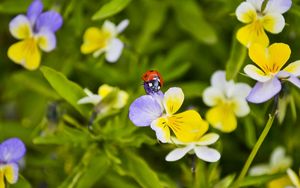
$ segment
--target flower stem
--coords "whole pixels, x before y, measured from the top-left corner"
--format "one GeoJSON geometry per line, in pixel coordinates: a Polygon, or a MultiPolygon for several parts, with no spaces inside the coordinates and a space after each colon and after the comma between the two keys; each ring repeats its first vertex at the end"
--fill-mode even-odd
{"type": "Polygon", "coordinates": [[[248,171],[248,170],[256,155],[259,149],[267,135],[273,123],[276,113],[276,111],[273,111],[273,113],[269,115],[269,117],[268,121],[259,138],[255,144],[245,164],[244,165],[242,170],[239,176],[235,182],[234,181],[233,188],[238,188],[239,186],[239,185],[245,176],[248,171]]]}

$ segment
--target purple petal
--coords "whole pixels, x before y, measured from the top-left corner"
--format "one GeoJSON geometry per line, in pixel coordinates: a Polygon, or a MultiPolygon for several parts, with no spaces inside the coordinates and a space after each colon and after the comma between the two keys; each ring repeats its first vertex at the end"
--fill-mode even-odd
{"type": "Polygon", "coordinates": [[[25,145],[24,144],[20,139],[16,138],[11,138],[6,140],[1,144],[0,145],[0,163],[3,162],[5,163],[16,162],[21,159],[24,155],[26,151],[25,145]]]}
{"type": "Polygon", "coordinates": [[[33,26],[38,16],[42,13],[43,5],[41,1],[39,0],[34,0],[29,7],[27,11],[27,16],[30,21],[33,26]]]}
{"type": "Polygon", "coordinates": [[[161,106],[157,101],[156,99],[149,95],[145,95],[136,99],[131,105],[129,109],[129,117],[132,122],[137,126],[149,126],[153,120],[154,120],[161,116],[163,110],[161,106]]]}
{"type": "Polygon", "coordinates": [[[249,102],[256,103],[261,103],[266,101],[270,99],[278,93],[281,89],[281,84],[279,80],[276,77],[266,82],[257,82],[247,97],[247,99],[249,102]]]}
{"type": "Polygon", "coordinates": [[[52,31],[53,32],[55,32],[62,26],[63,20],[60,14],[54,11],[48,11],[43,13],[37,18],[36,25],[36,30],[39,31],[43,28],[46,28],[52,31]]]}
{"type": "Polygon", "coordinates": [[[300,88],[300,81],[298,77],[291,75],[287,80],[299,88],[300,88]]]}

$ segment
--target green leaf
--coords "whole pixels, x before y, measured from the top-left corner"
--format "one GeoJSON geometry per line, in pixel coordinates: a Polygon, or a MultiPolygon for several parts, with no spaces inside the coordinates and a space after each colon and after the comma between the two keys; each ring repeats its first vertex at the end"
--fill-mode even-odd
{"type": "Polygon", "coordinates": [[[51,68],[44,66],[40,68],[44,76],[48,81],[52,87],[56,90],[59,95],[63,98],[76,109],[79,113],[85,117],[87,117],[90,110],[87,106],[77,104],[78,100],[86,96],[86,95],[81,87],[75,83],[69,80],[61,73],[51,68]]]}
{"type": "Polygon", "coordinates": [[[116,14],[123,10],[131,1],[132,0],[111,0],[111,1],[103,6],[93,15],[92,20],[96,20],[103,19],[107,18],[116,14]]]}
{"type": "Polygon", "coordinates": [[[99,180],[104,176],[109,169],[110,165],[110,162],[104,153],[99,150],[97,145],[95,144],[89,147],[85,153],[81,160],[68,177],[60,184],[59,188],[79,188],[83,187],[86,188],[91,187],[99,180]]]}
{"type": "Polygon", "coordinates": [[[166,15],[167,9],[167,5],[166,1],[144,1],[144,7],[145,5],[147,11],[145,17],[143,21],[142,31],[140,36],[139,36],[137,45],[136,49],[141,53],[142,53],[147,49],[149,45],[152,41],[153,36],[162,26],[166,18],[165,13],[166,15]]]}
{"type": "Polygon", "coordinates": [[[61,124],[60,126],[59,124],[59,129],[53,134],[51,134],[35,138],[33,141],[34,144],[53,144],[64,145],[68,144],[73,145],[80,145],[84,147],[87,146],[90,140],[90,137],[88,133],[84,132],[74,128],[61,124]]]}
{"type": "Polygon", "coordinates": [[[239,72],[242,66],[243,65],[247,55],[247,48],[240,44],[236,39],[235,34],[233,37],[231,50],[229,58],[227,62],[226,63],[226,76],[227,80],[230,80],[235,78],[239,72]]]}
{"type": "Polygon", "coordinates": [[[39,72],[34,72],[23,71],[16,73],[12,76],[12,80],[18,84],[21,84],[27,88],[31,89],[31,90],[35,91],[40,94],[54,100],[58,100],[60,97],[55,92],[43,78],[39,72]],[[34,74],[37,73],[39,74],[34,74]]]}
{"type": "Polygon", "coordinates": [[[176,14],[176,18],[178,23],[181,28],[189,33],[193,36],[198,40],[207,44],[213,44],[217,42],[217,36],[212,26],[204,19],[203,14],[201,9],[198,5],[194,0],[188,0],[184,1],[180,0],[173,0],[175,1],[170,1],[173,3],[176,14]]]}
{"type": "Polygon", "coordinates": [[[157,175],[143,159],[137,155],[132,152],[127,151],[127,153],[125,150],[123,158],[123,162],[122,164],[125,169],[125,171],[141,185],[141,187],[148,188],[154,188],[152,187],[158,188],[162,187],[161,183],[157,175]]]}
{"type": "Polygon", "coordinates": [[[230,185],[233,181],[235,177],[235,176],[236,175],[232,174],[230,175],[229,175],[222,179],[216,184],[215,184],[213,188],[226,188],[230,186],[230,185]]]}

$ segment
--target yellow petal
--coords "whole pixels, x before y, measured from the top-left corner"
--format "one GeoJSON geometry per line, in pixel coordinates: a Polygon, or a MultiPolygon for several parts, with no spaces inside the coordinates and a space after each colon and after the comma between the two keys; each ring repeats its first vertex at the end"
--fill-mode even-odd
{"type": "Polygon", "coordinates": [[[151,127],[156,133],[157,139],[164,143],[170,142],[171,141],[170,138],[170,130],[167,124],[167,119],[163,117],[161,118],[159,118],[155,120],[151,123],[151,127]]]}
{"type": "Polygon", "coordinates": [[[166,110],[166,113],[170,115],[176,113],[181,106],[182,104],[184,99],[184,95],[181,89],[182,88],[175,87],[171,87],[173,88],[168,89],[164,96],[163,103],[166,110]]]}
{"type": "Polygon", "coordinates": [[[273,43],[269,48],[269,55],[271,63],[270,66],[270,72],[276,73],[281,70],[282,66],[286,63],[290,56],[291,52],[290,48],[287,44],[281,43],[273,43]]]}
{"type": "Polygon", "coordinates": [[[296,77],[300,76],[300,60],[298,60],[294,62],[289,64],[289,65],[284,68],[284,71],[288,72],[294,75],[294,76],[298,76],[296,77]]]}
{"type": "Polygon", "coordinates": [[[30,38],[16,43],[11,46],[10,47],[8,50],[8,56],[12,61],[25,67],[26,69],[33,70],[37,69],[39,66],[41,58],[40,50],[39,50],[35,40],[32,38],[30,38]]]}
{"type": "Polygon", "coordinates": [[[267,67],[269,63],[267,51],[267,48],[262,45],[258,43],[255,43],[249,47],[249,56],[252,61],[257,65],[266,73],[268,73],[268,71],[267,67]]]}
{"type": "Polygon", "coordinates": [[[178,139],[179,140],[183,142],[193,142],[198,141],[201,136],[208,130],[208,123],[202,119],[198,112],[197,112],[193,110],[189,110],[184,112],[168,117],[167,125],[170,127],[175,134],[178,139]]]}
{"type": "Polygon", "coordinates": [[[4,174],[7,181],[11,184],[16,183],[16,179],[17,181],[16,177],[17,175],[13,167],[14,166],[8,165],[4,168],[4,174]]]}
{"type": "Polygon", "coordinates": [[[254,22],[243,27],[238,30],[237,35],[237,40],[245,46],[248,47],[253,44],[256,43],[258,43],[266,47],[268,46],[269,42],[268,36],[266,34],[262,25],[259,21],[254,21],[254,22]]]}
{"type": "Polygon", "coordinates": [[[86,30],[83,37],[83,43],[81,46],[81,52],[85,54],[91,53],[98,50],[106,47],[108,41],[111,36],[111,34],[100,29],[95,27],[91,27],[86,30]]]}
{"type": "Polygon", "coordinates": [[[26,16],[24,15],[17,15],[9,24],[9,28],[10,32],[15,38],[20,39],[25,39],[31,37],[32,37],[32,31],[31,27],[30,22],[26,16]]]}
{"type": "Polygon", "coordinates": [[[118,91],[117,97],[115,101],[114,102],[113,107],[119,109],[124,107],[127,103],[129,97],[127,92],[120,90],[122,91],[118,91]]]}
{"type": "Polygon", "coordinates": [[[282,188],[287,187],[291,185],[292,185],[292,183],[290,179],[289,179],[287,175],[284,176],[276,179],[275,179],[271,181],[267,184],[267,188],[277,188],[275,187],[282,188]]]}
{"type": "Polygon", "coordinates": [[[109,93],[113,91],[114,87],[110,86],[106,84],[101,85],[98,89],[98,93],[102,98],[106,97],[109,93]]]}
{"type": "Polygon", "coordinates": [[[284,18],[281,14],[277,13],[270,13],[266,15],[265,15],[262,20],[263,27],[268,31],[275,34],[280,33],[283,29],[285,25],[285,21],[284,18]]]}
{"type": "Polygon", "coordinates": [[[237,8],[235,14],[236,12],[236,15],[239,21],[243,22],[244,23],[249,23],[255,20],[256,20],[257,16],[256,10],[254,6],[251,3],[247,2],[242,2],[237,8]]]}
{"type": "Polygon", "coordinates": [[[223,132],[231,132],[236,129],[237,125],[236,117],[235,116],[232,107],[222,104],[224,105],[219,105],[210,109],[207,113],[206,116],[207,121],[215,128],[220,130],[223,132]]]}
{"type": "Polygon", "coordinates": [[[5,188],[4,177],[4,173],[2,169],[0,167],[0,188],[5,188]]]}

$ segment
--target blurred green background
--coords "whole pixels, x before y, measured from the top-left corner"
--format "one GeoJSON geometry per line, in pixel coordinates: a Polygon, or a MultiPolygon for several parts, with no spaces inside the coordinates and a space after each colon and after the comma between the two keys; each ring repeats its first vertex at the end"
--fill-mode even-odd
{"type": "MultiPolygon", "coordinates": [[[[220,141],[215,145],[221,153],[220,162],[209,164],[198,160],[196,166],[196,176],[193,180],[191,169],[192,158],[188,157],[176,162],[167,162],[164,158],[173,147],[166,144],[158,144],[154,132],[149,128],[136,128],[128,118],[128,107],[134,99],[144,94],[141,77],[144,72],[150,69],[158,70],[162,74],[165,81],[164,92],[170,87],[178,86],[183,89],[185,96],[184,108],[195,107],[203,117],[208,108],[202,101],[202,92],[210,83],[210,76],[217,70],[227,70],[228,75],[236,81],[249,83],[253,87],[254,82],[241,74],[243,66],[251,62],[249,58],[238,58],[246,50],[235,40],[235,31],[243,25],[235,18],[235,8],[243,1],[233,0],[113,0],[43,0],[46,9],[54,9],[62,14],[64,21],[63,27],[57,32],[57,47],[52,53],[43,53],[41,64],[53,69],[42,69],[64,80],[64,76],[79,86],[69,88],[68,81],[57,83],[66,86],[61,95],[48,82],[40,70],[28,71],[10,61],[6,54],[10,45],[17,41],[9,34],[8,26],[11,19],[21,13],[25,13],[31,0],[1,0],[0,5],[1,26],[0,31],[0,141],[10,137],[20,137],[27,145],[27,153],[22,165],[22,177],[18,184],[10,187],[178,187],[212,187],[222,179],[239,173],[256,140],[268,119],[268,114],[272,106],[272,101],[258,105],[250,104],[251,112],[247,117],[238,119],[238,128],[230,134],[220,133],[220,141]],[[116,64],[107,63],[102,55],[96,59],[89,55],[84,55],[79,52],[84,30],[91,26],[101,27],[105,19],[118,23],[126,18],[130,20],[129,26],[121,35],[121,39],[126,44],[121,57],[116,64]],[[94,135],[87,131],[88,120],[92,111],[92,105],[78,105],[77,110],[76,105],[68,100],[68,95],[83,95],[79,88],[88,88],[95,93],[103,83],[118,87],[128,92],[130,96],[127,106],[121,110],[98,117],[94,123],[98,134],[94,135]],[[112,1],[118,6],[111,6],[112,1]]],[[[290,101],[287,105],[286,114],[281,124],[277,119],[253,163],[268,162],[271,151],[278,145],[284,146],[293,160],[293,169],[300,168],[300,144],[299,140],[300,130],[298,114],[300,105],[300,94],[294,86],[289,85],[290,101]]],[[[295,0],[290,11],[284,14],[287,24],[282,33],[275,35],[268,34],[271,42],[283,42],[290,45],[292,52],[289,62],[300,59],[300,2],[295,0]]],[[[264,187],[266,182],[275,177],[268,177],[243,184],[247,186],[264,187]]]]}

